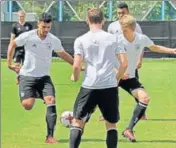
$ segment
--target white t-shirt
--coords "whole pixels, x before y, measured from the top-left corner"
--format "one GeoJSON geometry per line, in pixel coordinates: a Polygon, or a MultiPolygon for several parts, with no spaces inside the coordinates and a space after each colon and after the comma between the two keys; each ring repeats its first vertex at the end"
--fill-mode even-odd
{"type": "Polygon", "coordinates": [[[123,47],[123,46],[118,45],[116,39],[116,38],[117,37],[102,30],[101,31],[94,33],[90,31],[76,39],[74,45],[74,50],[75,54],[81,55],[83,58],[86,64],[84,79],[82,85],[82,87],[92,89],[101,89],[106,88],[117,87],[117,85],[116,74],[114,70],[116,59],[116,55],[122,53],[126,53],[126,52],[123,47]]]}
{"type": "MultiPolygon", "coordinates": [[[[118,21],[112,22],[108,27],[108,31],[109,33],[119,35],[123,33],[121,28],[121,24],[120,26],[119,19],[118,21]]],[[[141,28],[137,22],[136,25],[136,32],[141,33],[142,35],[142,31],[141,28]]]]}
{"type": "MultiPolygon", "coordinates": [[[[126,72],[126,74],[129,74],[129,78],[134,78],[135,76],[135,69],[136,69],[139,58],[145,46],[146,47],[152,47],[150,46],[154,45],[153,41],[151,40],[145,35],[139,33],[135,33],[135,38],[133,42],[131,42],[127,41],[123,34],[119,35],[118,38],[118,44],[120,44],[124,45],[124,49],[125,48],[127,52],[128,66],[126,72]]],[[[117,60],[117,67],[119,67],[119,63],[117,60]]]]}
{"type": "Polygon", "coordinates": [[[44,76],[49,75],[50,68],[52,57],[52,51],[59,52],[63,50],[64,50],[61,44],[61,41],[57,37],[50,33],[48,33],[47,37],[43,40],[41,40],[37,34],[37,29],[31,31],[27,32],[26,32],[17,37],[15,40],[17,46],[24,46],[25,52],[25,60],[23,65],[21,69],[19,74],[21,75],[28,76],[36,77],[40,77],[44,76]]]}

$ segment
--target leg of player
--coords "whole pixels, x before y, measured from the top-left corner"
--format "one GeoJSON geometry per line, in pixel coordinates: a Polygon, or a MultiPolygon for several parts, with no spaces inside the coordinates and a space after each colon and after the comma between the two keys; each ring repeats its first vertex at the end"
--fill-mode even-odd
{"type": "Polygon", "coordinates": [[[35,81],[31,76],[30,78],[25,76],[19,76],[20,83],[19,84],[19,94],[21,101],[22,106],[27,110],[31,110],[35,102],[35,97],[34,95],[35,89],[34,90],[35,81]]]}
{"type": "Polygon", "coordinates": [[[111,123],[107,121],[105,122],[107,133],[106,142],[107,148],[117,148],[118,134],[116,127],[116,124],[115,123],[111,123]]]}
{"type": "Polygon", "coordinates": [[[94,112],[97,105],[97,98],[100,98],[98,97],[97,96],[97,91],[95,90],[85,88],[81,87],[76,99],[74,106],[73,117],[74,118],[72,122],[72,127],[70,129],[70,133],[69,148],[78,148],[81,142],[81,137],[83,134],[85,125],[89,120],[91,116],[92,113],[94,112]]]}
{"type": "Polygon", "coordinates": [[[107,148],[117,148],[118,144],[118,132],[116,126],[116,125],[120,118],[119,111],[119,106],[118,89],[116,88],[108,88],[101,91],[100,98],[101,98],[98,103],[99,108],[105,120],[105,122],[107,133],[106,142],[107,148]]]}
{"type": "Polygon", "coordinates": [[[72,127],[70,129],[70,139],[69,143],[70,147],[68,148],[78,148],[80,144],[81,140],[81,138],[83,131],[85,123],[81,120],[76,119],[74,118],[72,122],[72,127]]]}
{"type": "MultiPolygon", "coordinates": [[[[137,68],[135,71],[135,76],[139,81],[139,73],[137,68]]],[[[147,117],[144,111],[144,114],[141,118],[141,120],[147,120],[147,117]]],[[[134,98],[137,104],[139,103],[138,99],[136,98],[134,98]]],[[[129,93],[131,93],[130,91],[129,93]]]]}
{"type": "Polygon", "coordinates": [[[138,98],[139,102],[134,110],[132,118],[127,128],[126,129],[123,133],[123,135],[129,139],[130,141],[135,142],[136,140],[133,130],[134,127],[143,115],[145,112],[147,108],[147,106],[149,102],[149,98],[145,90],[146,89],[140,88],[138,89],[136,89],[132,91],[132,95],[136,98],[138,98]]]}
{"type": "Polygon", "coordinates": [[[54,132],[56,124],[57,118],[56,106],[55,102],[55,98],[52,96],[45,96],[44,99],[45,102],[47,107],[46,115],[47,131],[46,143],[57,143],[57,141],[54,137],[53,139],[54,136],[54,132]]]}
{"type": "MultiPolygon", "coordinates": [[[[55,89],[51,79],[49,76],[45,76],[43,77],[39,80],[37,84],[38,92],[39,96],[43,96],[43,98],[47,108],[46,111],[46,118],[47,130],[47,134],[45,142],[46,143],[50,144],[51,143],[58,143],[56,139],[54,137],[54,133],[57,119],[57,115],[55,99],[55,89]],[[42,91],[43,95],[41,95],[40,94],[42,91]],[[40,89],[43,88],[42,90],[40,89]]],[[[36,96],[36,93],[35,94],[36,96]]]]}
{"type": "Polygon", "coordinates": [[[31,110],[35,102],[35,98],[26,98],[22,100],[21,103],[23,107],[27,110],[31,110]]]}

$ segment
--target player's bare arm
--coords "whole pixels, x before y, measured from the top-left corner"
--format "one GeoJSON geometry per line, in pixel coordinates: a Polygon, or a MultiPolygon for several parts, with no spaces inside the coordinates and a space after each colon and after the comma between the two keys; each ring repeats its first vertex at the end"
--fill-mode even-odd
{"type": "Polygon", "coordinates": [[[64,50],[56,53],[56,54],[64,60],[70,64],[73,65],[73,60],[72,56],[65,51],[64,50]]]}
{"type": "Polygon", "coordinates": [[[157,45],[153,45],[149,47],[150,50],[154,52],[162,53],[175,54],[176,54],[176,49],[168,48],[163,46],[157,45]]]}
{"type": "Polygon", "coordinates": [[[140,58],[137,65],[137,69],[139,69],[143,66],[142,65],[144,53],[144,49],[140,56],[140,58]]]}
{"type": "Polygon", "coordinates": [[[14,65],[12,64],[12,60],[14,53],[14,49],[15,51],[16,44],[14,40],[12,40],[9,45],[8,48],[7,58],[7,62],[8,68],[16,72],[17,73],[19,73],[20,67],[16,65],[14,65]]]}
{"type": "Polygon", "coordinates": [[[82,62],[83,60],[82,56],[79,55],[75,55],[74,60],[73,69],[73,73],[71,77],[71,80],[74,81],[78,81],[80,75],[82,62]]]}
{"type": "Polygon", "coordinates": [[[127,54],[125,53],[121,53],[123,54],[118,54],[117,57],[120,62],[120,66],[118,70],[117,76],[116,76],[118,83],[119,81],[123,76],[124,75],[128,65],[127,56],[127,54]]]}
{"type": "Polygon", "coordinates": [[[14,40],[16,36],[14,35],[16,34],[11,33],[10,42],[14,40]]]}

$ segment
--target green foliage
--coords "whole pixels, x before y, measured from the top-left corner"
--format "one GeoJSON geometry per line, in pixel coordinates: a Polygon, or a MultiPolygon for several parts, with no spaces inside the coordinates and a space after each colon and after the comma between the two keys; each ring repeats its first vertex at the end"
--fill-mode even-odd
{"type": "Polygon", "coordinates": [[[130,13],[135,16],[137,20],[141,20],[142,18],[153,5],[155,2],[153,1],[124,1],[128,4],[130,12],[130,13]]]}
{"type": "MultiPolygon", "coordinates": [[[[146,1],[148,0],[142,1],[132,1],[126,0],[125,2],[129,5],[129,9],[131,13],[132,14],[138,19],[136,20],[141,20],[149,10],[155,3],[155,1],[146,1]]],[[[102,3],[102,1],[95,1],[91,0],[93,1],[72,1],[74,2],[69,1],[69,2],[78,15],[83,22],[84,20],[87,12],[87,8],[92,7],[99,7],[102,3]]],[[[39,1],[28,0],[24,1],[20,1],[20,2],[22,6],[25,10],[27,12],[34,12],[38,15],[37,16],[43,12],[49,6],[52,1],[39,1]]],[[[70,8],[66,2],[63,2],[63,20],[66,21],[76,21],[80,20],[78,18],[70,8]]],[[[161,6],[162,2],[157,2],[156,6],[154,8],[151,12],[146,18],[146,20],[161,20],[161,6]]],[[[165,20],[169,20],[174,19],[176,18],[176,12],[170,4],[169,2],[166,2],[165,9],[165,20]]],[[[58,18],[58,13],[59,9],[58,5],[58,1],[56,1],[56,3],[51,7],[49,11],[53,16],[54,20],[58,18]]],[[[112,19],[113,21],[117,19],[117,0],[113,0],[113,6],[112,19]]],[[[109,20],[109,13],[108,15],[109,4],[107,0],[102,8],[104,12],[106,20],[109,20]]]]}
{"type": "Polygon", "coordinates": [[[36,13],[36,18],[38,18],[38,16],[46,10],[49,5],[50,5],[51,1],[39,1],[28,0],[24,1],[20,1],[20,3],[26,12],[31,12],[29,13],[33,12],[36,13]]]}
{"type": "MultiPolygon", "coordinates": [[[[151,20],[149,21],[155,20],[153,21],[161,20],[162,18],[162,3],[160,2],[158,2],[154,8],[148,16],[147,15],[147,20],[151,20]]],[[[165,13],[165,20],[171,20],[175,18],[176,20],[176,11],[171,5],[169,2],[165,2],[165,11],[164,9],[165,13]]]]}

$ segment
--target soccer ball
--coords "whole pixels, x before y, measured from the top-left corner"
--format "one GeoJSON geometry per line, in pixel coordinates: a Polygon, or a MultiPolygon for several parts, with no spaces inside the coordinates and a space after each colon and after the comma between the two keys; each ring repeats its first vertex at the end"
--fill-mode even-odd
{"type": "Polygon", "coordinates": [[[62,125],[63,125],[67,128],[69,128],[71,126],[73,118],[73,112],[69,111],[64,111],[61,115],[60,120],[62,125]]]}

